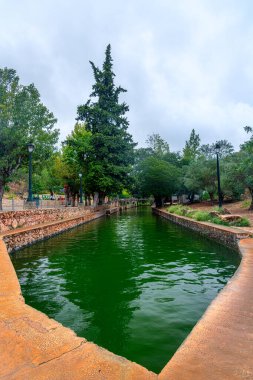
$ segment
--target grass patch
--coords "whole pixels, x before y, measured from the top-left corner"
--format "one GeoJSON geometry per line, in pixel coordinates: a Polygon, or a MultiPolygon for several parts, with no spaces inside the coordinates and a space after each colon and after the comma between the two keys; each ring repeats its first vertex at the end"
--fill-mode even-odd
{"type": "Polygon", "coordinates": [[[244,200],[242,203],[241,207],[244,208],[248,209],[249,208],[251,204],[251,200],[244,200]]]}
{"type": "Polygon", "coordinates": [[[214,209],[213,210],[219,213],[220,214],[225,214],[225,211],[223,207],[216,206],[212,208],[214,209]]]}
{"type": "Polygon", "coordinates": [[[185,216],[187,214],[188,210],[188,208],[181,205],[173,205],[171,206],[166,210],[173,214],[175,214],[181,216],[185,216]]]}
{"type": "Polygon", "coordinates": [[[178,211],[181,211],[179,210],[183,207],[179,205],[173,205],[171,206],[166,210],[173,214],[176,213],[176,215],[178,211]]]}
{"type": "Polygon", "coordinates": [[[231,222],[230,225],[233,226],[242,227],[246,227],[250,226],[250,223],[248,219],[247,218],[243,218],[239,221],[231,222]]]}
{"type": "MultiPolygon", "coordinates": [[[[172,205],[166,210],[170,212],[170,213],[175,214],[179,216],[185,216],[200,222],[209,222],[220,225],[229,226],[234,227],[232,226],[241,227],[246,227],[250,226],[250,221],[246,218],[241,218],[241,220],[233,221],[229,222],[225,220],[223,220],[217,216],[212,216],[208,211],[193,210],[188,207],[181,205],[172,205]]],[[[222,208],[217,207],[216,206],[215,211],[222,213],[222,208]]]]}
{"type": "Polygon", "coordinates": [[[211,217],[209,213],[204,211],[196,211],[193,216],[193,220],[194,219],[198,221],[210,221],[211,217]]]}

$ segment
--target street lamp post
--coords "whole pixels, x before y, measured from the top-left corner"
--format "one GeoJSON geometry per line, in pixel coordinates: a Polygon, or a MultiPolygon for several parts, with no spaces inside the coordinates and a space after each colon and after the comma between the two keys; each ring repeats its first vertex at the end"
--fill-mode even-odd
{"type": "Polygon", "coordinates": [[[82,173],[79,173],[80,183],[80,204],[84,203],[83,202],[83,197],[82,199],[83,194],[82,187],[82,173]]]}
{"type": "Polygon", "coordinates": [[[218,143],[215,145],[215,149],[217,158],[217,172],[218,188],[218,194],[219,204],[219,208],[223,207],[222,206],[222,196],[220,182],[220,172],[219,161],[220,145],[218,143]]]}
{"type": "Polygon", "coordinates": [[[30,143],[26,145],[29,153],[29,176],[28,197],[27,201],[31,201],[33,200],[32,189],[32,153],[34,149],[34,144],[30,143]]]}

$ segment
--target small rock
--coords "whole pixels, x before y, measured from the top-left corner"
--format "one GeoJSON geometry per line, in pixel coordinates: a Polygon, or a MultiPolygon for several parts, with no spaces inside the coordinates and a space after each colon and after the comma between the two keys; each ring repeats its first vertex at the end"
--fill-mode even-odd
{"type": "Polygon", "coordinates": [[[231,212],[226,208],[222,208],[222,212],[221,210],[220,214],[225,215],[231,214],[231,212]]]}
{"type": "Polygon", "coordinates": [[[231,215],[220,215],[220,218],[225,221],[231,222],[235,221],[239,221],[242,220],[242,217],[238,215],[233,215],[229,214],[231,215]]]}
{"type": "Polygon", "coordinates": [[[212,211],[208,213],[210,214],[209,215],[212,217],[220,217],[220,213],[217,211],[212,211]]]}
{"type": "Polygon", "coordinates": [[[13,229],[17,228],[18,224],[17,220],[15,218],[12,223],[13,224],[11,224],[13,229]]]}

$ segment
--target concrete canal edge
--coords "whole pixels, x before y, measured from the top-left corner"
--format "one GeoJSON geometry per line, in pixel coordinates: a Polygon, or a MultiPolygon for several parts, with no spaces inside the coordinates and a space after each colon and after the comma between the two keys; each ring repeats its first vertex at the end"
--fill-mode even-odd
{"type": "MultiPolygon", "coordinates": [[[[208,236],[238,250],[242,257],[241,264],[233,277],[210,305],[205,313],[181,346],[158,376],[137,364],[129,361],[77,336],[74,332],[40,312],[25,304],[17,277],[7,250],[11,251],[17,248],[47,237],[104,215],[106,211],[102,210],[98,213],[72,216],[62,220],[56,220],[38,225],[5,231],[0,236],[0,299],[1,303],[0,316],[0,379],[31,379],[77,380],[81,379],[108,380],[147,380],[151,379],[168,380],[226,380],[253,379],[253,302],[252,298],[253,290],[253,239],[248,238],[240,232],[218,226],[219,232],[213,230],[214,226],[206,223],[195,222],[191,229],[206,235],[208,230],[208,236]],[[199,225],[199,232],[195,223],[199,225]]],[[[169,219],[166,212],[154,209],[154,212],[169,219]]],[[[186,228],[191,228],[189,220],[184,221],[179,217],[186,228]]]]}
{"type": "Polygon", "coordinates": [[[253,239],[247,237],[248,234],[236,229],[213,225],[209,223],[197,222],[185,217],[173,215],[163,210],[153,209],[154,213],[182,226],[189,228],[236,250],[241,256],[241,263],[234,275],[223,289],[211,303],[202,317],[165,367],[158,376],[159,380],[245,380],[253,379],[253,263],[253,239]]]}

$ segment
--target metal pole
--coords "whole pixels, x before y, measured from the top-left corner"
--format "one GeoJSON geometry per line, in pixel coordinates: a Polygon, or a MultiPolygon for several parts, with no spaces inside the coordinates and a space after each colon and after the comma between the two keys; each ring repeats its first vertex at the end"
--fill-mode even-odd
{"type": "Polygon", "coordinates": [[[218,187],[218,192],[219,204],[219,208],[223,207],[222,206],[222,197],[221,193],[220,180],[220,174],[219,161],[219,157],[218,153],[216,153],[217,155],[217,171],[218,187]]]}
{"type": "Polygon", "coordinates": [[[32,191],[32,152],[29,152],[29,184],[28,197],[28,201],[32,201],[33,200],[32,191]]]}
{"type": "Polygon", "coordinates": [[[82,199],[83,194],[82,187],[82,177],[80,177],[80,204],[84,203],[83,202],[83,197],[82,199]]]}

